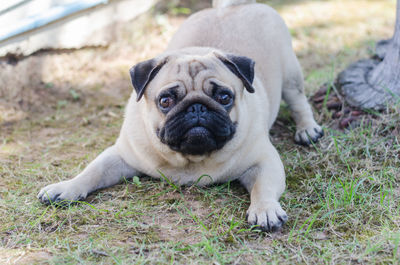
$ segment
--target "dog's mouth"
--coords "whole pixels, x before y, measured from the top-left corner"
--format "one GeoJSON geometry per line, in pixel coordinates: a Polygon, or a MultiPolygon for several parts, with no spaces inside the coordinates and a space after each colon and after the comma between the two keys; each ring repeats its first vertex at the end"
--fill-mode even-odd
{"type": "MultiPolygon", "coordinates": [[[[219,149],[223,147],[233,136],[235,132],[235,125],[230,126],[224,133],[218,132],[213,132],[212,128],[209,128],[208,127],[197,124],[185,130],[181,129],[180,136],[176,137],[168,137],[171,133],[169,130],[167,133],[165,128],[161,129],[158,133],[158,135],[161,141],[169,146],[173,150],[184,154],[195,155],[203,155],[219,149]]],[[[173,135],[176,136],[175,132],[173,135]]]]}
{"type": "Polygon", "coordinates": [[[200,142],[206,138],[208,138],[213,137],[212,133],[206,128],[202,126],[195,126],[195,127],[188,129],[186,133],[184,134],[183,139],[186,140],[200,143],[200,142]]]}
{"type": "Polygon", "coordinates": [[[168,116],[163,127],[158,130],[157,134],[162,143],[166,144],[173,150],[183,154],[194,155],[203,155],[208,154],[223,147],[233,136],[236,130],[236,124],[233,124],[227,112],[223,109],[216,109],[211,107],[205,103],[193,102],[190,104],[185,104],[182,108],[182,110],[168,116]]]}
{"type": "Polygon", "coordinates": [[[215,136],[206,128],[201,126],[198,126],[191,128],[186,132],[182,138],[182,141],[179,147],[179,151],[186,154],[197,155],[201,155],[207,152],[217,149],[217,144],[215,136]]]}

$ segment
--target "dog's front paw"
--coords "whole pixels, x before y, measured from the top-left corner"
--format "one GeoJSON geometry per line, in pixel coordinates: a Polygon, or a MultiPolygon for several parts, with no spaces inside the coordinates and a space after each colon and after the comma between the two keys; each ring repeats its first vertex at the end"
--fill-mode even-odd
{"type": "Polygon", "coordinates": [[[304,128],[300,128],[296,130],[295,137],[295,141],[296,143],[301,145],[308,146],[312,143],[316,143],[324,134],[323,130],[318,124],[314,122],[314,123],[304,128]]]}
{"type": "Polygon", "coordinates": [[[65,181],[49,185],[41,189],[37,197],[42,203],[47,204],[67,205],[77,201],[85,199],[87,196],[87,191],[84,190],[77,184],[72,180],[67,180],[69,181],[65,181]]]}
{"type": "Polygon", "coordinates": [[[270,232],[274,232],[279,230],[288,219],[286,212],[283,210],[278,202],[268,202],[264,203],[257,203],[255,204],[251,203],[246,216],[248,223],[253,226],[256,226],[256,229],[259,229],[263,231],[270,232]]]}

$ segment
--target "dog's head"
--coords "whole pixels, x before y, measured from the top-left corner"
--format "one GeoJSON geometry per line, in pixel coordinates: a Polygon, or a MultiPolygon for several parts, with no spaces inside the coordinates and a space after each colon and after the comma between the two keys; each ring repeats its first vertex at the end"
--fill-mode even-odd
{"type": "Polygon", "coordinates": [[[133,86],[136,92],[138,103],[142,103],[145,124],[150,127],[148,132],[156,134],[159,140],[171,149],[184,155],[205,155],[221,148],[234,137],[237,125],[238,111],[240,107],[240,99],[246,91],[253,93],[254,89],[252,83],[254,76],[254,61],[246,57],[212,51],[202,55],[194,55],[190,53],[176,52],[140,63],[131,68],[130,72],[133,86]]]}

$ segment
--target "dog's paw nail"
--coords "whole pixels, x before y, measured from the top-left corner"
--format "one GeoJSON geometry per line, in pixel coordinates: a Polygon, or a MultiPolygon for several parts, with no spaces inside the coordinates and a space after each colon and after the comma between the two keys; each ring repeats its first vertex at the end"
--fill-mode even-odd
{"type": "Polygon", "coordinates": [[[63,206],[67,206],[74,202],[85,199],[87,194],[83,192],[80,192],[78,187],[74,185],[70,182],[61,182],[53,184],[47,186],[40,191],[37,197],[38,197],[39,201],[47,205],[63,206]]]}
{"type": "Polygon", "coordinates": [[[284,210],[280,207],[279,203],[275,202],[271,202],[264,205],[258,206],[253,206],[251,205],[248,212],[248,217],[249,215],[248,221],[249,225],[254,226],[253,229],[258,231],[260,230],[266,232],[275,232],[279,230],[287,220],[287,216],[284,210]]]}
{"type": "Polygon", "coordinates": [[[308,128],[304,129],[298,130],[295,135],[295,142],[300,145],[307,146],[311,145],[312,143],[316,143],[324,134],[324,133],[323,129],[319,126],[317,125],[313,125],[308,128]]]}
{"type": "Polygon", "coordinates": [[[288,219],[288,216],[285,214],[281,215],[278,215],[278,217],[282,224],[286,223],[288,219]]]}

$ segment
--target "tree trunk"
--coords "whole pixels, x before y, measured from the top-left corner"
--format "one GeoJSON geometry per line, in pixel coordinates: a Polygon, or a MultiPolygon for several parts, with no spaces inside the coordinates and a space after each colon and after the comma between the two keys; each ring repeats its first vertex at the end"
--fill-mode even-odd
{"type": "Polygon", "coordinates": [[[364,60],[359,61],[351,65],[338,76],[337,83],[344,95],[347,102],[354,107],[375,109],[377,110],[384,109],[389,104],[400,98],[400,0],[397,1],[396,22],[394,35],[391,40],[381,41],[377,44],[377,58],[364,60]]]}

